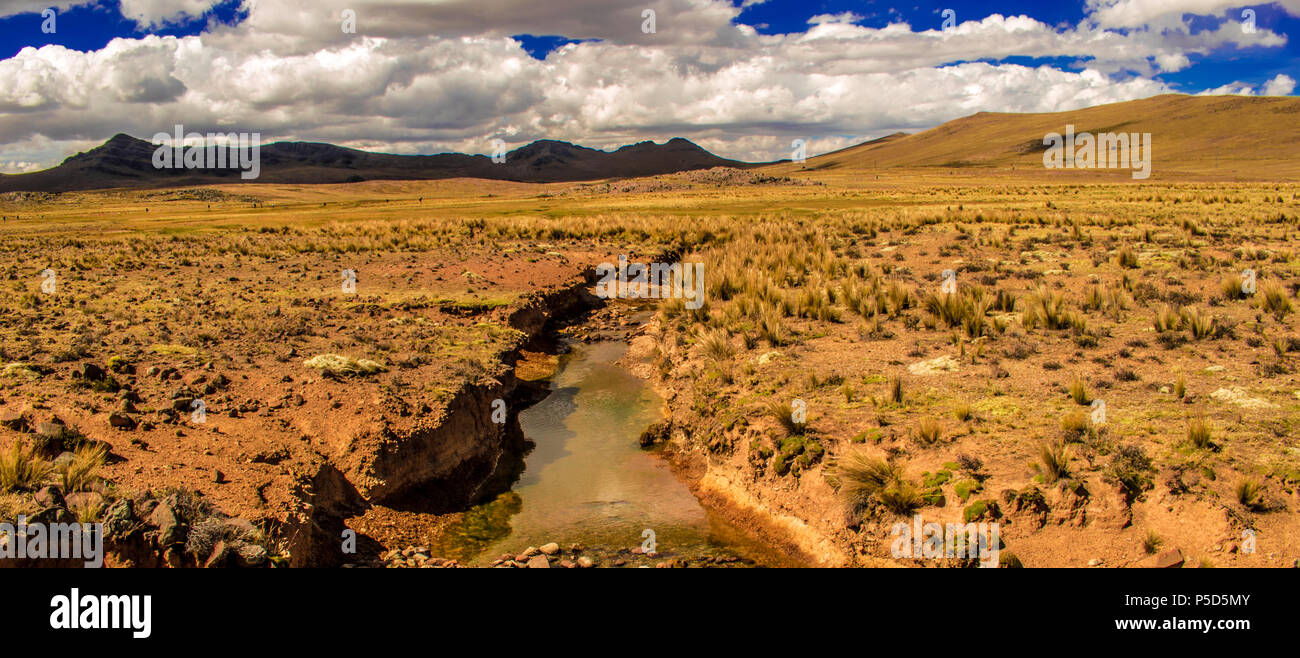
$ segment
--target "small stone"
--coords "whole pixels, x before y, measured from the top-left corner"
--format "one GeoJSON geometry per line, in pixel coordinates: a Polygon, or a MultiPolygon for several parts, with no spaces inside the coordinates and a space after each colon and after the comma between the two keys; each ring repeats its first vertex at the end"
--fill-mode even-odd
{"type": "Polygon", "coordinates": [[[531,557],[538,554],[539,550],[537,547],[527,547],[523,553],[524,556],[531,557]]]}
{"type": "Polygon", "coordinates": [[[224,567],[230,556],[231,552],[230,546],[223,540],[219,540],[214,546],[210,556],[204,561],[203,568],[215,568],[224,567]]]}
{"type": "Polygon", "coordinates": [[[527,568],[549,568],[550,566],[548,558],[544,555],[536,555],[527,560],[527,568]]]}
{"type": "Polygon", "coordinates": [[[136,420],[124,413],[118,412],[114,412],[109,415],[109,422],[111,426],[121,429],[128,430],[134,429],[138,424],[136,420]]]}
{"type": "Polygon", "coordinates": [[[226,478],[224,473],[220,469],[214,470],[213,479],[214,483],[218,484],[222,484],[226,482],[226,478]]]}
{"type": "Polygon", "coordinates": [[[1088,565],[1093,567],[1102,565],[1102,560],[1097,558],[1092,558],[1094,559],[1089,560],[1088,565]]]}
{"type": "Polygon", "coordinates": [[[560,551],[558,543],[551,542],[543,545],[538,549],[543,553],[549,556],[554,555],[560,551]]]}
{"type": "Polygon", "coordinates": [[[1184,559],[1179,548],[1173,548],[1168,550],[1163,551],[1154,557],[1152,566],[1156,568],[1172,568],[1181,567],[1184,563],[1184,559]]]}
{"type": "Polygon", "coordinates": [[[580,556],[577,561],[577,565],[581,568],[592,568],[594,564],[593,560],[589,557],[585,556],[580,556]]]}
{"type": "Polygon", "coordinates": [[[89,363],[86,363],[81,366],[77,374],[84,379],[91,381],[98,381],[103,379],[105,375],[105,371],[97,365],[89,363]]]}

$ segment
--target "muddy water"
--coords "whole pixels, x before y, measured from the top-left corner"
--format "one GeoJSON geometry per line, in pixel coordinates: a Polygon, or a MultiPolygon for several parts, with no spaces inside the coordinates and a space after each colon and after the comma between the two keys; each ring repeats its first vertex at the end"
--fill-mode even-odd
{"type": "Polygon", "coordinates": [[[505,553],[517,554],[527,547],[556,542],[563,546],[578,544],[608,553],[643,546],[652,530],[656,550],[666,557],[693,559],[709,556],[733,556],[770,566],[790,564],[783,557],[744,538],[738,531],[707,512],[659,455],[640,449],[637,440],[642,431],[659,418],[661,399],[650,387],[615,363],[627,347],[619,341],[577,345],[560,359],[559,369],[549,382],[550,393],[545,399],[519,414],[523,433],[537,445],[525,459],[526,469],[512,491],[469,511],[447,535],[442,554],[483,565],[505,553]]]}

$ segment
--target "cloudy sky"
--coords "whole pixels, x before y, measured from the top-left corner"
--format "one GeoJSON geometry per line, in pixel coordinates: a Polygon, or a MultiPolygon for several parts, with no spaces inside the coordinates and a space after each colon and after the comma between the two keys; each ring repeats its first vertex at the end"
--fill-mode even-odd
{"type": "Polygon", "coordinates": [[[1232,0],[1039,0],[906,2],[862,0],[107,0],[0,0],[0,172],[45,169],[122,131],[146,139],[179,123],[193,132],[260,132],[264,141],[311,140],[395,153],[490,152],[495,138],[513,147],[544,137],[603,148],[682,135],[723,156],[757,161],[789,157],[791,139],[807,139],[809,156],[897,131],[917,131],[979,111],[1037,112],[1069,109],[1172,92],[1292,95],[1300,69],[1300,0],[1246,6],[1232,0]]]}

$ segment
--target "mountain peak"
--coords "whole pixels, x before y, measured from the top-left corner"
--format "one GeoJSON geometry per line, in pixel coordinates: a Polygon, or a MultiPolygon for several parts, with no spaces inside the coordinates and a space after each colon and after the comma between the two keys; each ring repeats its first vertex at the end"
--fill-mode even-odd
{"type": "MultiPolygon", "coordinates": [[[[296,184],[339,183],[360,180],[414,180],[473,178],[527,182],[569,182],[647,176],[723,166],[746,167],[746,163],[721,158],[679,137],[660,145],[648,141],[609,152],[558,140],[540,139],[510,151],[502,164],[484,157],[453,153],[430,155],[400,155],[368,152],[317,142],[279,142],[261,145],[258,183],[296,184]]],[[[58,167],[39,172],[7,176],[0,180],[0,191],[58,192],[123,187],[161,187],[238,182],[238,172],[235,168],[159,169],[153,166],[154,144],[119,132],[98,147],[65,159],[58,167]]]]}

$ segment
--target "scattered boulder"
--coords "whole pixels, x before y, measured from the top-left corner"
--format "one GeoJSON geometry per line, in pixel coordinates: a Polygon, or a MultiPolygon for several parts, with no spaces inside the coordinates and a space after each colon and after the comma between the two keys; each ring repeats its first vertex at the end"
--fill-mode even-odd
{"type": "Polygon", "coordinates": [[[1172,548],[1161,552],[1151,558],[1148,558],[1146,566],[1157,568],[1174,568],[1181,567],[1184,563],[1184,558],[1181,552],[1178,548],[1172,548]]]}
{"type": "Polygon", "coordinates": [[[911,364],[907,367],[910,374],[921,376],[931,376],[959,371],[960,366],[959,362],[951,356],[946,355],[932,359],[911,364]]]}
{"type": "Polygon", "coordinates": [[[538,549],[542,553],[549,556],[557,554],[560,550],[558,543],[552,542],[543,545],[538,549]]]}
{"type": "Polygon", "coordinates": [[[527,568],[549,568],[550,566],[548,558],[544,555],[536,555],[528,559],[527,564],[527,568]]]}
{"type": "Polygon", "coordinates": [[[134,506],[131,499],[124,498],[117,501],[111,505],[102,517],[106,537],[120,537],[127,534],[136,527],[136,520],[134,514],[134,506]]]}
{"type": "Polygon", "coordinates": [[[106,373],[103,368],[91,363],[83,363],[76,374],[87,381],[99,381],[104,379],[106,373]]]}
{"type": "Polygon", "coordinates": [[[34,498],[36,504],[44,508],[57,507],[65,507],[66,501],[58,487],[52,486],[44,486],[35,493],[34,498]]]}
{"type": "Polygon", "coordinates": [[[148,517],[148,523],[158,529],[158,544],[164,546],[182,543],[185,539],[187,529],[178,516],[172,505],[172,495],[166,499],[159,502],[148,517]]]}
{"type": "Polygon", "coordinates": [[[102,508],[105,500],[102,494],[92,491],[70,493],[65,497],[67,509],[89,509],[102,508]]]}
{"type": "Polygon", "coordinates": [[[57,422],[48,421],[39,423],[36,428],[36,434],[39,439],[48,446],[56,446],[61,447],[64,440],[69,434],[65,425],[57,422]]]}
{"type": "Polygon", "coordinates": [[[0,426],[19,432],[25,432],[28,428],[28,421],[26,417],[22,412],[15,409],[11,409],[0,412],[0,426]]]}

